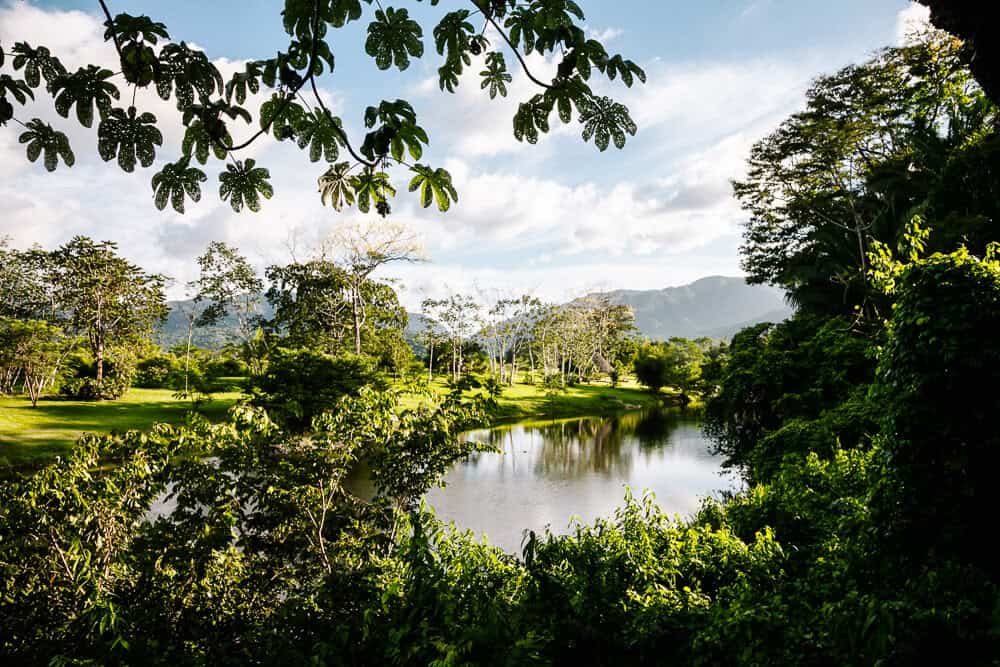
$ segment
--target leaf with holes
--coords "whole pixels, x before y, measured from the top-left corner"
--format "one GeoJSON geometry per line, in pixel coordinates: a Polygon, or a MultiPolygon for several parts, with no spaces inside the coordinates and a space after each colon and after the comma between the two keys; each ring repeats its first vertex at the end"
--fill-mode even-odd
{"type": "Polygon", "coordinates": [[[428,166],[417,164],[411,170],[416,174],[411,180],[409,186],[409,192],[419,191],[421,207],[428,208],[432,202],[436,200],[438,211],[445,212],[449,210],[452,202],[458,202],[458,194],[452,183],[452,178],[449,172],[440,168],[435,170],[428,166]]]}
{"type": "Polygon", "coordinates": [[[164,210],[169,200],[175,211],[181,214],[185,212],[184,205],[185,195],[195,202],[201,201],[201,183],[206,181],[207,177],[200,169],[190,166],[188,157],[183,157],[175,163],[170,163],[152,177],[151,183],[154,194],[154,203],[159,210],[164,210]]]}
{"type": "Polygon", "coordinates": [[[251,61],[245,67],[244,72],[236,72],[226,84],[225,89],[225,97],[228,103],[235,97],[237,103],[241,104],[245,103],[248,93],[255,94],[259,92],[260,88],[260,80],[263,73],[259,62],[251,61]]]}
{"type": "Polygon", "coordinates": [[[98,151],[103,161],[109,161],[117,157],[118,164],[125,171],[130,173],[134,170],[137,158],[142,167],[149,167],[155,159],[155,146],[161,146],[163,141],[161,132],[155,125],[156,117],[148,111],[138,115],[135,107],[129,107],[128,111],[118,108],[111,110],[108,115],[100,124],[98,130],[98,151]]]}
{"type": "Polygon", "coordinates": [[[411,57],[418,58],[422,57],[424,50],[422,39],[423,33],[420,24],[410,18],[407,10],[390,8],[384,11],[380,9],[375,12],[375,20],[368,26],[368,35],[365,46],[366,52],[375,59],[377,67],[382,70],[388,69],[394,64],[400,70],[408,69],[411,57]]]}
{"type": "Polygon", "coordinates": [[[59,77],[52,83],[52,92],[55,97],[54,104],[56,110],[62,117],[68,118],[70,109],[75,105],[77,118],[82,125],[88,128],[92,126],[95,105],[101,119],[105,118],[111,107],[112,99],[120,99],[118,88],[108,81],[114,74],[109,70],[92,65],[85,68],[78,69],[75,73],[59,77]]]}
{"type": "Polygon", "coordinates": [[[306,117],[306,110],[296,102],[288,99],[286,95],[279,93],[275,93],[270,100],[261,105],[259,119],[261,128],[272,133],[279,141],[293,137],[297,129],[304,121],[306,117]]]}
{"type": "Polygon", "coordinates": [[[24,68],[25,82],[32,88],[38,87],[43,78],[49,86],[58,78],[67,74],[65,68],[57,58],[52,56],[48,48],[43,46],[32,48],[27,42],[17,42],[12,49],[13,57],[12,65],[15,71],[24,68]]]}
{"type": "Polygon", "coordinates": [[[71,149],[68,138],[64,133],[57,131],[48,124],[37,118],[26,123],[27,131],[19,135],[19,142],[26,145],[27,158],[33,163],[44,152],[44,166],[48,172],[55,171],[58,165],[58,158],[61,158],[67,167],[71,167],[75,162],[75,157],[71,149]]]}
{"type": "Polygon", "coordinates": [[[166,44],[161,51],[157,68],[156,84],[158,93],[163,100],[169,100],[172,92],[176,98],[178,110],[194,104],[196,93],[198,99],[210,97],[217,89],[220,94],[224,92],[224,84],[221,73],[203,52],[191,49],[184,42],[166,44]]]}
{"type": "Polygon", "coordinates": [[[237,161],[233,164],[227,164],[227,171],[219,174],[220,186],[220,198],[224,201],[228,200],[233,210],[238,213],[245,206],[254,212],[259,212],[261,208],[260,196],[269,200],[273,195],[273,189],[269,181],[270,177],[268,169],[256,167],[253,159],[249,158],[244,161],[237,161]]]}
{"type": "Polygon", "coordinates": [[[371,169],[365,169],[362,173],[351,178],[351,185],[355,193],[358,209],[367,214],[372,206],[387,203],[388,198],[396,196],[396,191],[390,183],[388,174],[384,172],[377,172],[371,169]]]}
{"type": "Polygon", "coordinates": [[[342,162],[331,166],[318,181],[319,190],[321,194],[321,202],[325,205],[329,204],[339,212],[343,210],[344,205],[354,205],[355,195],[352,180],[349,175],[351,168],[350,162],[342,162]]]}
{"type": "Polygon", "coordinates": [[[183,137],[181,149],[183,154],[188,157],[193,155],[201,165],[206,163],[211,151],[219,160],[224,160],[228,153],[225,147],[232,145],[232,138],[228,131],[217,141],[213,139],[200,119],[194,119],[187,128],[183,137]]]}
{"type": "Polygon", "coordinates": [[[495,99],[498,94],[502,97],[506,97],[508,93],[507,86],[512,80],[512,76],[507,69],[506,63],[503,54],[499,52],[490,52],[486,58],[486,69],[479,73],[483,78],[480,88],[485,89],[489,88],[489,95],[491,99],[495,99]]]}
{"type": "Polygon", "coordinates": [[[296,127],[297,143],[301,149],[309,148],[309,160],[316,163],[323,156],[327,162],[333,163],[338,159],[340,146],[344,145],[343,138],[342,122],[339,118],[333,117],[323,109],[317,108],[311,113],[304,114],[302,119],[296,127]]]}
{"type": "Polygon", "coordinates": [[[536,144],[541,133],[547,133],[549,129],[549,116],[552,110],[552,102],[548,100],[541,94],[537,94],[528,102],[520,104],[514,119],[514,136],[519,141],[526,141],[530,144],[536,144]]]}
{"type": "Polygon", "coordinates": [[[581,113],[579,120],[584,126],[582,137],[585,142],[593,138],[600,151],[605,151],[613,139],[616,148],[623,149],[626,143],[626,134],[634,136],[637,131],[637,127],[625,106],[606,97],[581,100],[578,104],[581,113]]]}

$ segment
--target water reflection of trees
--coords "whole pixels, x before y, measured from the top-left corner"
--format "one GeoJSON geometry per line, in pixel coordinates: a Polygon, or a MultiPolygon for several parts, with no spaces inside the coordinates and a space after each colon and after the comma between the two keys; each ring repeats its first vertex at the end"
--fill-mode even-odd
{"type": "MultiPolygon", "coordinates": [[[[625,413],[607,418],[586,418],[566,421],[498,428],[470,433],[470,437],[490,445],[503,453],[505,461],[500,464],[500,477],[504,476],[508,465],[511,471],[523,464],[532,466],[535,474],[551,478],[572,479],[595,474],[607,477],[627,477],[638,460],[648,461],[666,455],[666,449],[689,449],[691,444],[700,445],[701,440],[689,443],[676,432],[679,428],[692,426],[698,422],[673,411],[652,410],[625,413]]],[[[469,461],[474,466],[491,458],[493,454],[473,454],[469,461]]],[[[704,452],[683,452],[699,458],[710,455],[706,447],[704,452]]]]}
{"type": "Polygon", "coordinates": [[[624,435],[614,420],[594,419],[582,419],[532,427],[525,432],[535,434],[540,442],[536,447],[534,464],[536,472],[545,476],[572,479],[595,473],[607,476],[618,476],[627,475],[632,466],[631,452],[624,445],[624,435]]]}

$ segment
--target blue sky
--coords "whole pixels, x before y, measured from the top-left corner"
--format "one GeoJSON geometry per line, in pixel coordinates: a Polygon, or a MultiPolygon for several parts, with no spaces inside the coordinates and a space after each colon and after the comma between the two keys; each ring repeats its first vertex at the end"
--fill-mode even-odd
{"type": "MultiPolygon", "coordinates": [[[[739,178],[749,146],[799,107],[809,80],[898,41],[902,22],[922,16],[920,8],[903,0],[718,0],[660,2],[581,0],[591,33],[605,37],[607,47],[640,63],[650,76],[648,85],[628,91],[616,84],[601,88],[629,105],[641,128],[625,150],[602,153],[579,139],[579,126],[561,127],[534,148],[512,140],[510,118],[517,103],[535,91],[517,74],[509,100],[491,104],[472,73],[454,97],[438,91],[435,72],[439,61],[428,36],[435,17],[460,2],[445,0],[435,9],[423,3],[399,2],[425,21],[427,54],[404,73],[380,73],[363,50],[363,25],[333,34],[338,70],[322,82],[324,93],[360,143],[360,120],[364,107],[385,98],[409,98],[432,138],[425,161],[450,168],[460,189],[459,207],[444,215],[416,208],[414,199],[401,192],[393,216],[420,235],[432,262],[391,268],[384,276],[397,278],[407,305],[447,292],[492,289],[532,292],[555,301],[599,288],[661,288],[713,274],[737,275],[741,212],[729,194],[729,179],[739,178]]],[[[203,203],[183,217],[153,209],[148,181],[154,169],[127,176],[96,158],[95,135],[43,109],[32,111],[69,132],[79,159],[73,170],[49,174],[25,161],[13,127],[0,128],[0,194],[9,204],[0,231],[22,246],[37,242],[50,247],[78,233],[115,240],[130,258],[176,279],[172,294],[178,297],[195,270],[194,258],[208,241],[218,239],[238,245],[259,267],[305,255],[338,223],[356,216],[321,207],[314,182],[324,169],[307,161],[299,151],[271,142],[254,147],[252,155],[271,170],[277,194],[259,214],[236,215],[215,197],[215,172],[211,171],[203,203]]],[[[145,13],[165,23],[173,38],[199,44],[226,74],[242,59],[267,57],[287,44],[279,19],[282,2],[109,1],[112,12],[145,13]]],[[[96,1],[0,1],[0,40],[6,46],[19,39],[48,45],[70,66],[113,59],[113,50],[103,42],[96,1]]],[[[168,117],[169,109],[153,96],[140,93],[136,106],[168,117]]],[[[161,158],[175,160],[180,134],[167,130],[161,158]]],[[[531,61],[542,72],[551,63],[531,61]]]]}

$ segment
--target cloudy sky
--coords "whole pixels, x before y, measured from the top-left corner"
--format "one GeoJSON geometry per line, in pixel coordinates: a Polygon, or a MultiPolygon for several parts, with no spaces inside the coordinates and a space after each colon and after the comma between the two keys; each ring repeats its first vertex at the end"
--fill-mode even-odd
{"type": "MultiPolygon", "coordinates": [[[[923,9],[904,0],[713,0],[705,2],[618,0],[582,0],[589,31],[646,69],[650,82],[630,90],[611,84],[599,88],[627,104],[641,129],[624,150],[601,153],[581,141],[577,124],[560,127],[534,147],[515,141],[510,122],[517,103],[535,92],[522,74],[516,73],[509,98],[492,102],[479,89],[475,65],[455,96],[440,92],[436,80],[437,57],[432,48],[405,73],[380,73],[363,51],[364,32],[356,29],[334,33],[337,72],[322,79],[323,94],[360,144],[363,108],[382,99],[409,98],[432,141],[423,161],[450,169],[460,193],[459,205],[446,214],[422,210],[402,186],[392,216],[420,234],[431,262],[392,268],[385,276],[398,279],[404,302],[414,308],[423,297],[479,289],[523,290],[559,300],[598,288],[652,289],[682,284],[710,274],[737,275],[741,212],[730,195],[729,180],[740,177],[750,145],[800,106],[810,79],[898,41],[908,22],[922,19],[923,9]]],[[[194,259],[210,240],[223,240],[239,247],[259,268],[305,254],[339,222],[357,215],[321,207],[315,181],[325,168],[311,163],[296,148],[264,139],[246,153],[271,170],[276,193],[259,214],[236,214],[216,196],[218,163],[211,165],[203,199],[183,216],[154,209],[149,179],[159,166],[128,175],[97,157],[96,132],[57,116],[43,104],[15,111],[18,118],[40,116],[69,134],[78,159],[75,167],[50,174],[25,159],[14,123],[0,129],[0,233],[22,248],[36,242],[50,248],[77,234],[116,241],[129,259],[174,278],[173,297],[195,273],[194,259]]],[[[271,56],[288,45],[279,20],[282,1],[110,0],[111,11],[148,15],[166,24],[172,38],[201,46],[227,76],[246,60],[271,56]]],[[[47,45],[69,69],[96,61],[117,70],[93,0],[0,0],[0,42],[6,50],[16,41],[47,45]]],[[[166,138],[157,161],[177,159],[182,132],[176,113],[152,92],[140,91],[135,106],[156,113],[166,138]]],[[[429,26],[442,9],[402,2],[429,26]]],[[[534,57],[531,67],[544,74],[553,64],[534,57]]],[[[252,130],[241,125],[232,131],[237,142],[252,130]]]]}

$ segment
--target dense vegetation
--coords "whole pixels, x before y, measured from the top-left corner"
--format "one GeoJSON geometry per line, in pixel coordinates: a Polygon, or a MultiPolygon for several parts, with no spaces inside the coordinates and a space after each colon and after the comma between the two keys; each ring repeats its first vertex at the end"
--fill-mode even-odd
{"type": "MultiPolygon", "coordinates": [[[[452,390],[407,407],[369,378],[380,362],[379,331],[365,337],[360,307],[381,307],[377,289],[322,265],[296,266],[280,278],[304,287],[278,298],[283,325],[249,329],[239,348],[255,381],[255,405],[242,405],[221,425],[194,418],[189,425],[82,441],[67,459],[0,487],[0,656],[21,662],[167,664],[785,664],[800,665],[965,663],[994,665],[1000,652],[1000,570],[987,541],[999,448],[993,419],[999,410],[1000,235],[996,230],[998,114],[965,69],[959,42],[934,33],[815,82],[805,108],[754,147],[747,179],[734,187],[751,216],[744,245],[746,268],[754,279],[784,286],[799,308],[792,320],[743,330],[725,351],[680,340],[628,349],[626,319],[600,309],[552,313],[558,346],[525,335],[549,317],[527,299],[504,300],[481,335],[483,367],[494,371],[485,393],[468,396],[477,329],[464,298],[435,305],[448,340],[452,390]],[[745,473],[747,489],[723,501],[708,501],[689,523],[665,517],[652,500],[628,498],[619,513],[567,536],[528,534],[519,558],[442,527],[418,502],[453,461],[479,446],[458,440],[457,432],[486,418],[517,363],[519,350],[538,358],[553,392],[614,358],[633,358],[650,385],[700,386],[708,394],[707,425],[729,463],[745,473]],[[370,466],[377,493],[366,500],[349,493],[342,482],[359,459],[370,466]],[[324,398],[304,384],[351,365],[351,382],[331,384],[324,398]],[[150,517],[150,504],[168,497],[176,506],[150,517]]],[[[242,273],[238,255],[216,246],[203,266],[202,302],[252,315],[254,292],[229,288],[242,273]]]]}

